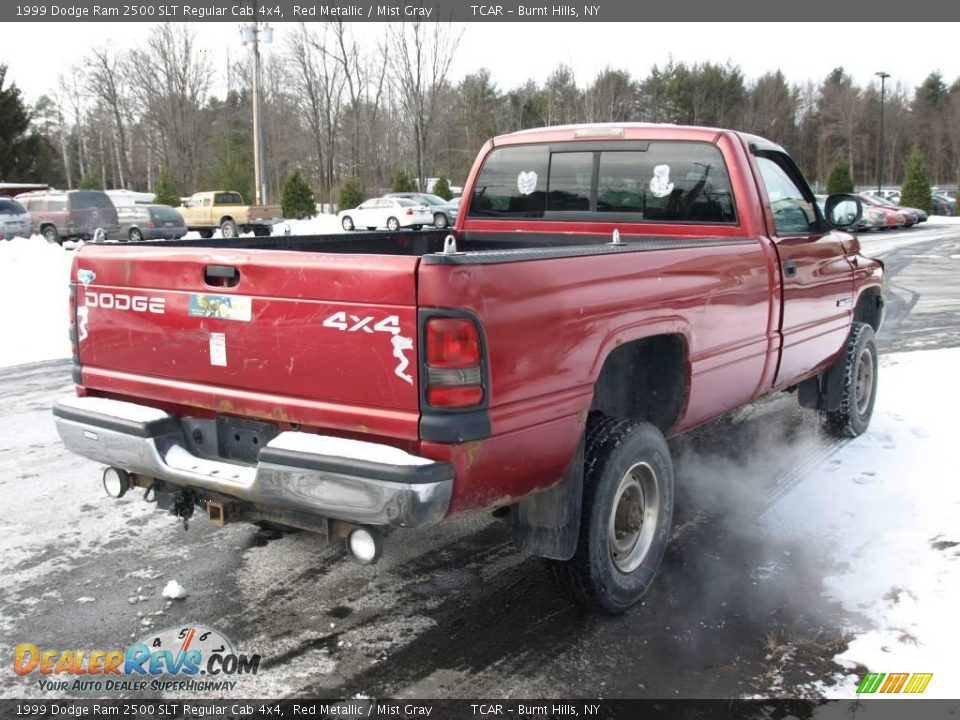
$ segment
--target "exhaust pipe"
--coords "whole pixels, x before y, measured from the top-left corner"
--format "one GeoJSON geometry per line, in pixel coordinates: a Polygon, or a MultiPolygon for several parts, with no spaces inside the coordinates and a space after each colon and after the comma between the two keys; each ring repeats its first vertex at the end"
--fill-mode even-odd
{"type": "Polygon", "coordinates": [[[108,467],[103,472],[102,481],[104,489],[107,495],[116,499],[122,498],[131,485],[129,473],[121,469],[112,467],[108,467]]]}
{"type": "Polygon", "coordinates": [[[383,537],[380,531],[373,527],[362,526],[351,529],[346,538],[346,550],[353,560],[362,565],[370,565],[376,563],[382,555],[383,547],[383,537]]]}

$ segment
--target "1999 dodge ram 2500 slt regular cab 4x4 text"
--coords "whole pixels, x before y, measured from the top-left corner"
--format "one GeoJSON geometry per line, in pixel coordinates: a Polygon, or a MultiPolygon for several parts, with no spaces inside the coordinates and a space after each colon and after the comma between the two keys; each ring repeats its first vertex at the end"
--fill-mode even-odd
{"type": "Polygon", "coordinates": [[[820,411],[827,432],[854,437],[866,429],[874,405],[878,365],[873,336],[882,321],[882,265],[859,254],[859,240],[841,229],[855,225],[863,210],[854,196],[831,195],[822,214],[798,168],[781,148],[758,137],[717,129],[628,124],[548,128],[498,137],[484,145],[472,170],[453,237],[438,232],[207,240],[85,246],[74,259],[71,310],[77,396],[62,400],[53,408],[60,435],[68,449],[106,465],[104,484],[114,496],[135,485],[149,488],[160,504],[185,520],[199,506],[216,522],[262,520],[344,536],[355,558],[372,562],[381,547],[379,527],[418,527],[470,512],[502,510],[522,551],[546,557],[562,585],[583,604],[614,613],[634,604],[653,580],[669,537],[674,498],[673,472],[666,439],[774,392],[795,388],[801,405],[820,411]]]}

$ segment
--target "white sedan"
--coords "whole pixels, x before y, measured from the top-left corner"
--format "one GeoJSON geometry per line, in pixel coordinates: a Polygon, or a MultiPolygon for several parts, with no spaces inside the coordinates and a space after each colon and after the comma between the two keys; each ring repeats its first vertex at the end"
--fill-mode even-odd
{"type": "Polygon", "coordinates": [[[356,208],[340,211],[338,214],[343,230],[350,231],[360,228],[371,230],[384,227],[391,231],[396,231],[402,227],[410,227],[415,230],[433,223],[433,214],[428,206],[403,198],[374,198],[366,201],[356,208]]]}

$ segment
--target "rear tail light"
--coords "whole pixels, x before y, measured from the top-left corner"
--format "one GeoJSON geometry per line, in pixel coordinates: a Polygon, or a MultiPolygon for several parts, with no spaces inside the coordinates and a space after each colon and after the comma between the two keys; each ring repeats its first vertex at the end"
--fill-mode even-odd
{"type": "Polygon", "coordinates": [[[427,320],[425,328],[426,399],[429,406],[441,408],[458,408],[478,405],[483,401],[485,393],[483,385],[482,360],[482,350],[478,328],[470,318],[435,317],[427,320]]]}
{"type": "Polygon", "coordinates": [[[408,208],[406,211],[406,215],[411,216],[415,213],[414,212],[412,208],[408,208]]]}

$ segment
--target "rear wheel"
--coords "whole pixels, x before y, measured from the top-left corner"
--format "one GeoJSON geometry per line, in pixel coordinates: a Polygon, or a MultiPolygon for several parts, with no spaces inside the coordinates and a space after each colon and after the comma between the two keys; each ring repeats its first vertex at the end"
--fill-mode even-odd
{"type": "Polygon", "coordinates": [[[441,213],[436,213],[434,217],[434,224],[436,228],[441,229],[445,229],[448,225],[448,220],[445,214],[441,213]]]}
{"type": "Polygon", "coordinates": [[[138,228],[131,228],[128,234],[129,242],[139,242],[144,240],[143,236],[141,232],[138,228]]]}
{"type": "Polygon", "coordinates": [[[824,412],[822,416],[823,426],[828,433],[837,437],[857,437],[866,431],[871,420],[875,402],[878,379],[878,359],[872,326],[857,321],[853,326],[844,353],[837,362],[842,364],[843,377],[842,381],[840,403],[837,410],[824,412]]]}
{"type": "Polygon", "coordinates": [[[220,228],[222,237],[228,239],[236,238],[238,235],[237,225],[233,220],[227,219],[222,222],[220,228]]]}
{"type": "Polygon", "coordinates": [[[209,239],[213,237],[214,230],[208,229],[200,229],[199,232],[200,237],[204,239],[209,239]]]}
{"type": "Polygon", "coordinates": [[[56,243],[62,245],[63,242],[55,226],[49,225],[42,229],[42,234],[48,243],[56,243]]]}
{"type": "Polygon", "coordinates": [[[346,231],[351,231],[355,229],[354,222],[350,216],[344,216],[341,222],[342,228],[346,231]]]}
{"type": "Polygon", "coordinates": [[[573,559],[564,562],[548,561],[553,575],[563,590],[582,606],[612,614],[620,613],[638,601],[650,586],[661,563],[669,538],[674,499],[673,469],[668,447],[662,434],[654,425],[594,414],[588,421],[585,453],[584,492],[579,540],[573,559]]]}
{"type": "Polygon", "coordinates": [[[387,221],[387,229],[392,232],[398,231],[400,226],[399,221],[394,217],[390,217],[387,221]]]}

